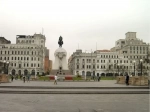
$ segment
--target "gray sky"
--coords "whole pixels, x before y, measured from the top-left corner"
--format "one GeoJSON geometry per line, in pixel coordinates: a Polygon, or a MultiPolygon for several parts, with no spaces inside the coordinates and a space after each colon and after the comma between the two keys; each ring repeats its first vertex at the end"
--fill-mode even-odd
{"type": "Polygon", "coordinates": [[[46,46],[50,49],[50,59],[54,60],[54,52],[58,47],[58,39],[60,35],[63,37],[64,44],[63,47],[67,51],[68,55],[73,53],[78,47],[84,51],[87,50],[96,50],[96,42],[97,44],[97,49],[109,49],[114,47],[116,40],[125,38],[125,33],[129,31],[137,32],[137,38],[139,38],[146,42],[150,43],[150,0],[0,0],[0,35],[10,40],[14,43],[16,42],[16,35],[32,35],[36,32],[37,33],[41,33],[44,27],[44,33],[47,38],[46,46]]]}

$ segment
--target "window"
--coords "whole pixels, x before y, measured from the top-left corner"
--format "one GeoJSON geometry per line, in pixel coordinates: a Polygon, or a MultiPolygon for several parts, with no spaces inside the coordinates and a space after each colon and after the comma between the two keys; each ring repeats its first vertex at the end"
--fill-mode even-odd
{"type": "Polygon", "coordinates": [[[97,65],[97,69],[99,69],[99,65],[97,65]]]}
{"type": "Polygon", "coordinates": [[[12,59],[13,61],[13,56],[12,59]]]}
{"type": "Polygon", "coordinates": [[[26,57],[24,57],[24,60],[26,60],[26,57]]]}
{"type": "Polygon", "coordinates": [[[28,64],[27,62],[27,66],[28,68],[28,64]]]}
{"type": "Polygon", "coordinates": [[[39,63],[38,66],[39,68],[39,63]]]}
{"type": "Polygon", "coordinates": [[[31,64],[31,67],[33,67],[33,64],[31,64]]]}
{"type": "Polygon", "coordinates": [[[20,59],[18,56],[18,61],[20,59]]]}
{"type": "Polygon", "coordinates": [[[93,62],[95,62],[95,59],[93,59],[93,62]]]}
{"type": "Polygon", "coordinates": [[[81,60],[84,62],[84,59],[81,60]]]}
{"type": "Polygon", "coordinates": [[[77,69],[79,69],[79,65],[77,65],[77,69]]]}
{"type": "Polygon", "coordinates": [[[97,63],[99,63],[99,60],[97,60],[97,63]]]}
{"type": "Polygon", "coordinates": [[[93,69],[95,69],[95,65],[93,65],[93,69]]]}
{"type": "Polygon", "coordinates": [[[15,59],[16,61],[16,56],[15,59]]]}
{"type": "Polygon", "coordinates": [[[84,65],[82,65],[83,70],[84,69],[84,65]]]}
{"type": "Polygon", "coordinates": [[[89,66],[89,70],[91,68],[90,64],[89,66]]]}

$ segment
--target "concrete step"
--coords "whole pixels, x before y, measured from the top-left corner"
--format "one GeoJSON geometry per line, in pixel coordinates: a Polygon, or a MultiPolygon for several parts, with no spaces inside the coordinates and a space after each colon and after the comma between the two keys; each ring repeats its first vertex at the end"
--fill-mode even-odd
{"type": "Polygon", "coordinates": [[[17,89],[15,88],[22,89],[149,89],[149,87],[147,86],[136,86],[132,87],[134,86],[129,87],[131,86],[121,87],[72,87],[58,86],[57,88],[57,84],[56,86],[0,86],[0,88],[12,88],[17,89]]]}
{"type": "Polygon", "coordinates": [[[14,90],[16,91],[10,90],[0,90],[0,94],[150,94],[150,93],[147,89],[147,91],[20,91],[14,90]]]}

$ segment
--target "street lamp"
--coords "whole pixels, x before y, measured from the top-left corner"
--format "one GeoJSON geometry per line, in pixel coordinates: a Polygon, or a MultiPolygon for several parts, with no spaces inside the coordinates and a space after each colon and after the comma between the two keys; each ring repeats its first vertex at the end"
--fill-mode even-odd
{"type": "Polygon", "coordinates": [[[121,64],[122,68],[122,74],[124,77],[124,63],[121,64]]]}
{"type": "Polygon", "coordinates": [[[135,75],[135,65],[136,61],[134,60],[133,59],[134,67],[134,77],[135,75]]]}
{"type": "Polygon", "coordinates": [[[4,65],[4,70],[3,71],[5,75],[6,72],[6,60],[3,61],[4,65]]]}
{"type": "Polygon", "coordinates": [[[142,65],[143,59],[140,59],[141,65],[141,77],[142,75],[142,65]]]}
{"type": "Polygon", "coordinates": [[[7,68],[6,66],[7,70],[7,73],[5,74],[9,74],[8,73],[9,62],[6,62],[7,68]]]}
{"type": "Polygon", "coordinates": [[[118,75],[120,76],[119,72],[119,68],[120,64],[118,62],[117,66],[118,64],[117,68],[118,66],[118,75]]]}

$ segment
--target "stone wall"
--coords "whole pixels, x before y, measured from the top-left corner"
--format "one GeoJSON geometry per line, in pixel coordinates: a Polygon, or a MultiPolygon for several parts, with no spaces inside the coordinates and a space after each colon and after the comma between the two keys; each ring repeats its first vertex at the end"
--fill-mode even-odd
{"type": "Polygon", "coordinates": [[[9,81],[9,76],[5,74],[0,74],[0,82],[3,83],[8,83],[9,81]]]}
{"type": "MultiPolygon", "coordinates": [[[[148,85],[148,76],[131,76],[133,77],[129,77],[129,85],[148,85]]],[[[119,76],[115,79],[117,80],[117,84],[125,84],[125,76],[119,76]]]]}

